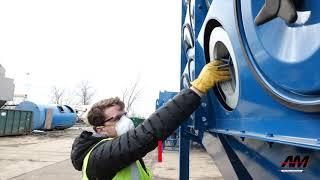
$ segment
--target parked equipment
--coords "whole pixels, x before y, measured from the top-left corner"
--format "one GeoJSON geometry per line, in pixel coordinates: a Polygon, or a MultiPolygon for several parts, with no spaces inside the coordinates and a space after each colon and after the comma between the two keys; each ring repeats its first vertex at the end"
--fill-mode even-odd
{"type": "Polygon", "coordinates": [[[0,136],[18,135],[27,134],[31,132],[32,130],[32,112],[30,111],[9,110],[7,109],[0,109],[0,136]]]}
{"type": "Polygon", "coordinates": [[[32,111],[33,113],[33,130],[38,129],[36,130],[47,129],[65,129],[73,126],[75,123],[77,119],[77,115],[75,111],[70,107],[66,105],[40,105],[29,101],[25,101],[17,105],[16,109],[19,110],[25,110],[32,111]]]}

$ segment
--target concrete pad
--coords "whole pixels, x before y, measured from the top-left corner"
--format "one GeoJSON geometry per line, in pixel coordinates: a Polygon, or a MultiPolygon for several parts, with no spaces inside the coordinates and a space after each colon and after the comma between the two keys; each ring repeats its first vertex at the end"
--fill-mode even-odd
{"type": "MultiPolygon", "coordinates": [[[[72,180],[81,179],[81,172],[74,170],[72,165],[70,159],[68,159],[63,161],[43,167],[28,173],[15,177],[10,180],[44,180],[42,179],[51,180],[72,180]]],[[[177,151],[164,151],[163,156],[163,162],[159,163],[157,161],[157,152],[156,150],[147,154],[147,155],[144,159],[146,166],[152,170],[153,174],[153,180],[177,180],[179,175],[179,156],[177,151]]],[[[190,180],[223,180],[219,171],[214,164],[209,156],[203,151],[196,150],[191,152],[190,173],[190,180]]]]}
{"type": "Polygon", "coordinates": [[[69,157],[68,153],[70,152],[71,148],[71,140],[38,140],[34,137],[26,136],[28,137],[19,137],[20,142],[16,139],[10,138],[0,139],[0,170],[1,168],[0,177],[3,179],[7,179],[48,165],[68,159],[69,157]],[[11,141],[9,145],[4,145],[7,141],[11,141]],[[36,143],[25,143],[30,141],[36,143]],[[16,141],[16,143],[11,143],[16,141]]]}
{"type": "Polygon", "coordinates": [[[73,167],[70,159],[68,159],[63,161],[44,167],[36,170],[19,176],[14,178],[11,179],[13,180],[79,180],[83,177],[82,176],[80,171],[76,171],[73,167]]]}
{"type": "MultiPolygon", "coordinates": [[[[4,137],[0,137],[0,180],[12,179],[13,180],[66,180],[81,179],[81,172],[75,170],[71,163],[70,154],[72,143],[75,137],[80,134],[82,130],[91,130],[91,128],[89,127],[76,126],[62,131],[50,131],[43,134],[36,134],[24,136],[4,137]]],[[[145,155],[144,159],[146,166],[152,170],[153,174],[153,180],[163,180],[178,179],[179,173],[179,155],[178,151],[169,151],[165,150],[163,154],[163,163],[157,163],[157,149],[145,155]]],[[[204,151],[192,150],[190,157],[190,179],[193,180],[223,179],[219,171],[208,154],[204,151]]]]}
{"type": "MultiPolygon", "coordinates": [[[[190,156],[190,172],[189,176],[190,180],[206,180],[213,179],[218,180],[223,179],[221,174],[220,172],[209,155],[204,151],[196,150],[192,150],[190,156]]],[[[174,180],[179,179],[179,155],[178,151],[164,151],[163,156],[163,162],[156,162],[153,167],[153,171],[154,177],[155,179],[159,179],[174,180]]]]}
{"type": "Polygon", "coordinates": [[[45,167],[65,160],[70,158],[70,154],[72,143],[74,139],[82,130],[87,127],[82,128],[76,127],[78,128],[72,128],[60,131],[48,131],[41,135],[37,134],[33,134],[25,136],[21,136],[3,137],[0,138],[0,180],[8,179],[45,167]]]}

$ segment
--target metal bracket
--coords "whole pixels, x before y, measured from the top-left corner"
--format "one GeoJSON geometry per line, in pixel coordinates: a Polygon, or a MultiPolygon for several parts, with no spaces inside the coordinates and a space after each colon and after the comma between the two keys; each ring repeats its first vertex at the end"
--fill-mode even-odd
{"type": "Polygon", "coordinates": [[[294,23],[297,19],[297,14],[296,9],[292,0],[265,0],[265,3],[258,14],[255,19],[255,24],[259,26],[278,17],[282,18],[284,20],[288,23],[294,23]]]}

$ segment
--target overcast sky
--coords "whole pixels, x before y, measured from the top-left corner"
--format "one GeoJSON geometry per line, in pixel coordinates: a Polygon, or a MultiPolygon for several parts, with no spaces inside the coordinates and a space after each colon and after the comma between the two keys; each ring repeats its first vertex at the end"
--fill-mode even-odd
{"type": "Polygon", "coordinates": [[[181,0],[118,0],[114,1],[104,0],[53,0],[49,1],[43,0],[11,0],[9,1],[0,1],[0,62],[6,70],[6,76],[15,79],[15,94],[28,93],[29,100],[42,104],[50,103],[52,86],[65,89],[70,95],[74,94],[76,85],[83,80],[88,80],[96,90],[95,101],[104,98],[115,96],[121,96],[125,88],[133,84],[137,78],[140,78],[140,87],[144,93],[135,105],[135,112],[140,115],[147,116],[155,110],[155,102],[160,90],[179,91],[180,55],[180,38],[181,0]]]}

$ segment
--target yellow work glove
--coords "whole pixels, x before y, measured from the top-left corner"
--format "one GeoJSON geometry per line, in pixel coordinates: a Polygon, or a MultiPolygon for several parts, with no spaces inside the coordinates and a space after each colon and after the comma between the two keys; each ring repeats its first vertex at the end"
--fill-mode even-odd
{"type": "Polygon", "coordinates": [[[203,93],[207,93],[209,89],[213,88],[218,82],[225,81],[230,79],[230,75],[229,68],[223,61],[218,60],[214,60],[204,66],[204,67],[201,71],[197,79],[195,79],[192,83],[191,81],[192,86],[203,93]]]}

